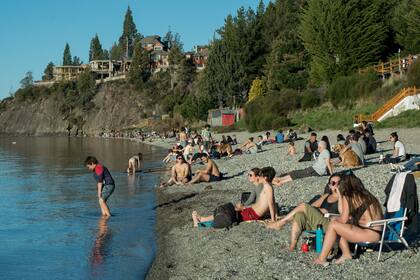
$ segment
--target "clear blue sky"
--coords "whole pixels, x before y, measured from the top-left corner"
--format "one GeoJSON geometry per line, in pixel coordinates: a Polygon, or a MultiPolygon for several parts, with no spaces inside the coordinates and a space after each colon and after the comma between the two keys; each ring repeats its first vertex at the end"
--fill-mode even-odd
{"type": "Polygon", "coordinates": [[[167,32],[169,25],[174,33],[180,33],[185,50],[190,50],[194,45],[207,43],[213,36],[215,30],[223,25],[225,17],[230,13],[235,15],[238,8],[242,6],[255,8],[260,0],[110,0],[0,0],[0,57],[1,61],[0,74],[0,99],[8,96],[10,91],[16,91],[20,86],[19,82],[27,71],[32,71],[35,80],[39,80],[47,63],[51,61],[56,65],[61,64],[63,51],[66,41],[70,45],[72,56],[78,56],[87,63],[90,40],[97,32],[104,49],[109,49],[113,42],[117,41],[122,31],[123,20],[128,4],[131,7],[135,23],[139,32],[146,36],[156,34],[163,36],[167,32]]]}

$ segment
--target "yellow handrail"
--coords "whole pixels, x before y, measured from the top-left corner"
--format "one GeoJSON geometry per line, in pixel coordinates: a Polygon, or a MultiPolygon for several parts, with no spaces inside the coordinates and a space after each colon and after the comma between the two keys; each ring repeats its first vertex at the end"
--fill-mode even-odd
{"type": "Polygon", "coordinates": [[[408,87],[402,89],[392,98],[376,111],[372,114],[370,116],[366,116],[361,114],[355,116],[355,122],[359,123],[363,121],[378,121],[380,117],[382,117],[385,113],[391,109],[407,96],[415,95],[419,92],[420,94],[420,89],[419,89],[415,87],[408,87]]]}

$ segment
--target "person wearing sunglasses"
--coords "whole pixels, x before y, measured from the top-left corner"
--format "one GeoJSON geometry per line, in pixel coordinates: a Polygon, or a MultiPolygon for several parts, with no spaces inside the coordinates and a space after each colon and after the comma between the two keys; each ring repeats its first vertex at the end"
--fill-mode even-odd
{"type": "Polygon", "coordinates": [[[241,202],[236,203],[235,208],[236,212],[244,209],[250,206],[258,199],[260,194],[262,190],[262,186],[259,182],[259,174],[261,169],[259,168],[252,168],[248,173],[247,177],[248,177],[249,182],[253,184],[254,188],[251,192],[247,192],[243,193],[241,198],[241,202]]]}
{"type": "Polygon", "coordinates": [[[339,192],[338,190],[341,179],[341,175],[337,174],[333,174],[329,179],[327,192],[314,202],[312,204],[302,203],[281,219],[273,223],[267,223],[265,227],[278,230],[283,229],[283,226],[289,222],[292,222],[291,239],[289,250],[292,251],[296,248],[297,243],[302,232],[306,230],[316,230],[317,225],[321,224],[325,230],[326,230],[330,222],[330,220],[324,216],[326,213],[339,214],[343,213],[342,206],[339,201],[339,192]]]}
{"type": "Polygon", "coordinates": [[[386,155],[384,161],[383,159],[383,163],[393,163],[393,164],[401,162],[406,160],[406,153],[405,146],[399,139],[397,132],[392,132],[390,135],[389,139],[393,144],[394,145],[393,150],[393,154],[391,155],[386,155]]]}
{"type": "Polygon", "coordinates": [[[166,183],[162,183],[159,187],[165,187],[170,186],[175,184],[179,185],[183,185],[187,183],[191,180],[191,171],[190,166],[185,160],[185,159],[182,154],[178,154],[176,157],[176,162],[174,166],[172,167],[171,172],[171,177],[166,183]]]}

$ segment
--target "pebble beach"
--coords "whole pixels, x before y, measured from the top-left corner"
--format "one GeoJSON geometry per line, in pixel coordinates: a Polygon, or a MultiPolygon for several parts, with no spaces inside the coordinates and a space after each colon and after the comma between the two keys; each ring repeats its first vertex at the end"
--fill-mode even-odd
{"type": "MultiPolygon", "coordinates": [[[[200,183],[190,187],[174,186],[156,190],[157,196],[157,222],[156,226],[158,249],[155,261],[149,271],[147,279],[368,279],[374,277],[385,279],[418,279],[420,272],[420,254],[397,246],[395,251],[385,251],[380,261],[377,261],[378,251],[365,252],[357,258],[339,265],[333,265],[323,268],[311,264],[316,255],[313,250],[306,254],[298,250],[289,253],[290,223],[279,231],[266,229],[261,223],[242,223],[227,230],[193,228],[191,213],[194,209],[203,215],[210,215],[218,205],[239,201],[242,192],[250,191],[253,187],[247,180],[247,171],[254,167],[272,166],[278,175],[311,166],[314,162],[297,162],[303,155],[304,139],[295,143],[298,154],[294,156],[286,156],[288,143],[265,145],[262,152],[252,155],[242,155],[227,159],[214,160],[228,179],[213,183],[200,183]]],[[[325,176],[300,179],[286,184],[281,187],[274,187],[276,203],[285,207],[293,207],[302,202],[307,202],[318,194],[322,193],[329,177],[325,176]]],[[[384,188],[391,177],[390,166],[378,164],[379,153],[366,156],[368,162],[367,166],[354,171],[355,175],[361,178],[366,188],[371,192],[383,203],[385,199],[384,188]]],[[[420,130],[416,129],[375,130],[375,138],[387,154],[391,153],[392,145],[388,140],[390,132],[397,131],[409,154],[420,154],[420,130]]],[[[317,132],[319,140],[324,134],[328,136],[332,145],[335,144],[336,135],[340,133],[346,135],[347,131],[324,131],[317,132]]],[[[419,233],[408,232],[408,240],[411,247],[417,248],[420,243],[419,233]]],[[[237,132],[236,135],[239,143],[251,136],[257,137],[260,133],[237,132]]],[[[169,147],[171,142],[155,142],[156,146],[169,147]]],[[[199,164],[192,166],[193,171],[203,167],[199,164]]],[[[306,140],[309,134],[298,134],[306,140]]],[[[214,135],[215,140],[220,140],[222,135],[214,135]]],[[[334,171],[344,170],[335,166],[334,171]]],[[[164,174],[162,180],[167,179],[168,175],[164,174]]],[[[418,177],[415,181],[420,184],[418,177]]]]}

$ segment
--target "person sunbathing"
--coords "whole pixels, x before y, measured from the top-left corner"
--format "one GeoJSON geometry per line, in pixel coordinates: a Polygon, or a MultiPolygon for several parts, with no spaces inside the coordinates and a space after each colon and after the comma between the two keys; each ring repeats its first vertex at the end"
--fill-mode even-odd
{"type": "Polygon", "coordinates": [[[254,185],[254,189],[250,192],[249,191],[249,196],[243,200],[243,203],[239,202],[234,206],[237,211],[244,210],[247,206],[251,206],[259,197],[262,190],[262,186],[259,182],[259,174],[261,170],[260,168],[252,168],[248,173],[248,181],[254,185]]]}
{"type": "Polygon", "coordinates": [[[353,174],[344,176],[341,180],[338,192],[342,207],[348,206],[351,219],[349,224],[346,219],[338,220],[332,220],[329,224],[325,234],[322,250],[320,254],[314,261],[315,264],[324,266],[328,265],[327,258],[337,239],[339,239],[339,246],[342,252],[342,256],[334,263],[338,264],[353,258],[349,246],[348,242],[356,243],[359,242],[376,242],[380,240],[382,232],[382,226],[367,227],[368,223],[375,220],[379,220],[383,219],[383,215],[382,208],[379,202],[364,186],[360,179],[353,174]]]}
{"type": "Polygon", "coordinates": [[[290,156],[296,155],[296,149],[293,141],[292,141],[290,142],[289,143],[287,153],[287,155],[292,155],[290,156]]]}
{"type": "Polygon", "coordinates": [[[213,160],[209,158],[208,154],[204,153],[201,154],[201,159],[206,165],[206,169],[202,170],[197,170],[196,174],[192,180],[188,183],[191,184],[203,182],[214,182],[222,180],[222,175],[219,170],[218,166],[216,164],[213,160]]]}
{"type": "Polygon", "coordinates": [[[326,144],[324,141],[320,141],[318,145],[319,156],[313,165],[314,166],[299,170],[295,170],[289,173],[279,177],[274,178],[273,183],[274,185],[279,186],[283,185],[283,184],[297,179],[302,178],[313,176],[323,176],[328,174],[326,173],[332,174],[333,172],[332,165],[330,161],[330,153],[326,148],[326,144]]]}
{"type": "Polygon", "coordinates": [[[177,153],[171,148],[172,149],[168,149],[168,153],[166,157],[162,160],[164,163],[168,163],[176,159],[176,157],[177,153]]]}
{"type": "Polygon", "coordinates": [[[250,154],[256,154],[258,149],[256,144],[253,142],[255,138],[251,137],[249,139],[242,144],[239,148],[242,152],[250,154]]]}
{"type": "Polygon", "coordinates": [[[272,229],[280,230],[286,224],[292,221],[291,240],[289,250],[292,251],[296,248],[296,245],[302,232],[306,230],[316,230],[318,224],[322,224],[324,231],[328,226],[329,222],[330,222],[328,218],[324,217],[324,214],[329,213],[337,214],[344,213],[339,217],[344,220],[347,219],[344,215],[348,215],[348,208],[345,214],[341,209],[340,200],[339,201],[338,189],[341,175],[335,174],[329,178],[328,187],[328,192],[311,204],[306,203],[302,203],[281,219],[273,223],[267,223],[265,227],[272,229]]]}
{"type": "MultiPolygon", "coordinates": [[[[235,209],[238,213],[239,221],[253,221],[260,220],[265,214],[269,212],[272,223],[276,220],[275,201],[273,189],[271,182],[275,175],[275,170],[271,167],[263,167],[260,172],[258,178],[259,183],[263,184],[263,188],[260,195],[255,203],[251,205],[251,207],[241,209],[235,209]]],[[[193,226],[198,228],[198,223],[205,222],[214,221],[214,215],[206,216],[201,216],[195,211],[192,212],[193,226]]]]}
{"type": "Polygon", "coordinates": [[[181,154],[178,154],[176,158],[176,162],[174,166],[172,167],[171,172],[171,177],[166,183],[162,183],[159,187],[163,187],[170,186],[175,184],[179,185],[183,185],[187,183],[191,180],[191,170],[189,165],[181,154]]]}

